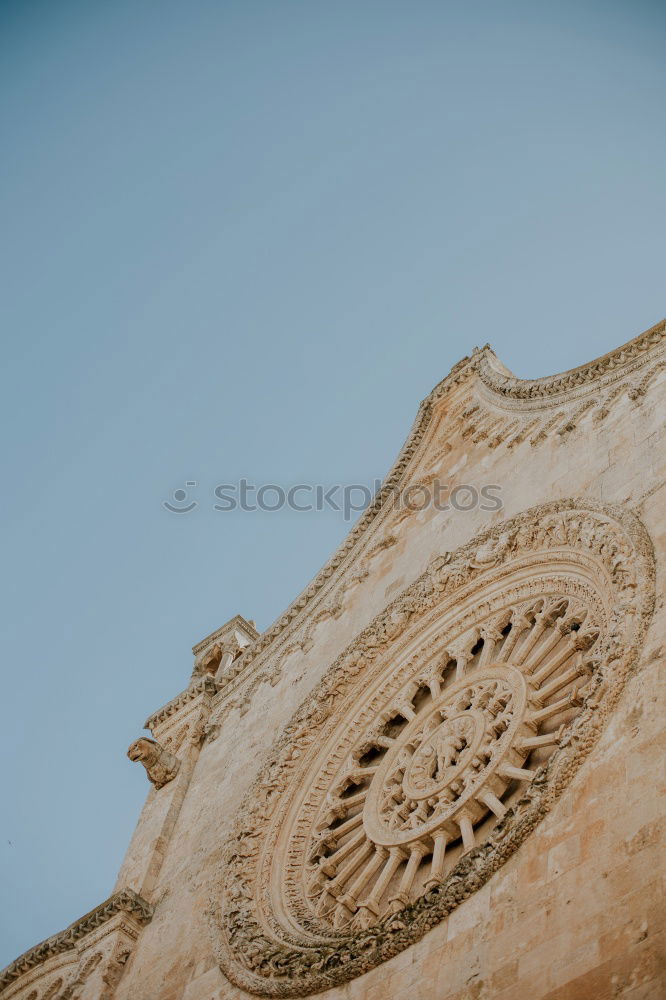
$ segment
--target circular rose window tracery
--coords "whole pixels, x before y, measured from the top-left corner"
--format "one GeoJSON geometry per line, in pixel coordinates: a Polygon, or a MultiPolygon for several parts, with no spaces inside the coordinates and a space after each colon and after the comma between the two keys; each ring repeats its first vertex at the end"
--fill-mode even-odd
{"type": "Polygon", "coordinates": [[[344,764],[331,781],[302,851],[303,828],[297,823],[291,847],[293,867],[301,867],[312,918],[336,928],[370,926],[388,912],[398,912],[428,887],[442,882],[450,862],[476,845],[475,827],[490,817],[502,818],[508,809],[504,800],[520,783],[533,779],[530,758],[554,750],[583,702],[584,685],[594,671],[591,654],[600,632],[590,621],[590,608],[578,598],[550,594],[524,605],[506,608],[490,626],[474,627],[457,639],[455,656],[443,638],[441,652],[424,680],[411,677],[399,691],[390,693],[383,713],[361,734],[344,764]]]}
{"type": "Polygon", "coordinates": [[[543,816],[594,743],[637,652],[652,601],[653,567],[649,542],[638,521],[624,511],[567,500],[526,512],[438,560],[343,652],[285,730],[240,814],[228,857],[215,927],[222,970],[240,987],[263,996],[303,996],[360,974],[418,939],[480,885],[512,854],[543,816]]]}

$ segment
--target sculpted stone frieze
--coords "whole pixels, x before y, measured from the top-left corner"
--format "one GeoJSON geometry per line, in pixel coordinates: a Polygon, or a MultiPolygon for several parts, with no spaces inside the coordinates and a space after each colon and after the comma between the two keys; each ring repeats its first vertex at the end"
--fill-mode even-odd
{"type": "Polygon", "coordinates": [[[221,968],[233,983],[260,996],[305,996],[356,977],[411,945],[488,880],[544,817],[595,743],[637,658],[654,601],[654,565],[650,541],[640,522],[627,510],[575,499],[538,506],[479,535],[457,551],[432,559],[426,572],[386,608],[335,661],[276,742],[240,812],[214,893],[210,925],[221,968]]]}
{"type": "Polygon", "coordinates": [[[193,680],[186,689],[156,712],[149,716],[144,724],[145,728],[152,730],[172,716],[178,713],[190,702],[202,695],[213,695],[216,691],[216,685],[214,679],[209,675],[204,675],[193,680]]]}
{"type": "Polygon", "coordinates": [[[188,746],[199,747],[204,739],[209,706],[203,705],[202,707],[182,714],[172,725],[160,727],[159,737],[158,741],[165,750],[175,755],[187,749],[188,746]]]}
{"type": "Polygon", "coordinates": [[[647,352],[663,343],[666,321],[662,321],[622,347],[588,364],[564,373],[534,380],[523,380],[499,371],[496,365],[492,364],[488,353],[481,352],[478,368],[481,379],[495,394],[510,398],[524,400],[539,398],[544,399],[552,399],[613,375],[619,369],[624,371],[642,361],[647,352]]]}
{"type": "MultiPolygon", "coordinates": [[[[141,928],[153,918],[153,906],[131,889],[123,889],[106,900],[93,910],[61,932],[45,940],[20,956],[0,973],[0,995],[19,996],[14,991],[14,983],[18,986],[26,980],[25,990],[29,993],[31,984],[26,983],[30,976],[39,973],[41,967],[60,956],[68,956],[73,952],[87,947],[97,935],[103,935],[108,927],[112,926],[114,921],[120,921],[119,928],[122,938],[136,939],[141,928]]],[[[69,985],[78,985],[77,980],[89,977],[99,960],[93,962],[87,955],[74,968],[74,973],[59,976],[61,987],[66,979],[69,985]]],[[[35,991],[41,1000],[40,991],[35,991]]]]}

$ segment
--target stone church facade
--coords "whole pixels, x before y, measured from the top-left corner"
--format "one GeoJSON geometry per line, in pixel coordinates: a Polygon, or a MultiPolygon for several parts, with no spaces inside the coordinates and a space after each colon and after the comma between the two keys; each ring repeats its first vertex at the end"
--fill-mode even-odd
{"type": "Polygon", "coordinates": [[[330,1000],[652,1000],[665,996],[658,874],[663,867],[663,713],[658,681],[664,646],[665,499],[663,432],[666,326],[663,322],[612,353],[563,375],[520,381],[486,347],[463,359],[426,399],[382,489],[320,573],[265,633],[238,615],[194,647],[194,669],[182,692],[150,716],[127,756],[144,767],[151,788],[113,892],[98,908],[20,957],[0,974],[1,1000],[240,1000],[253,997],[312,997],[330,1000]],[[437,485],[460,486],[458,504],[432,503],[437,485]],[[489,484],[501,501],[483,503],[489,484]]]}

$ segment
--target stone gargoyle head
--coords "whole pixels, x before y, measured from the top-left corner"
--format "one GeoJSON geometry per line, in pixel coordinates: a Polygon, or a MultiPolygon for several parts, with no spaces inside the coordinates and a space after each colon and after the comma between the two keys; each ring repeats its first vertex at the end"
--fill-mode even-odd
{"type": "Polygon", "coordinates": [[[141,763],[146,770],[147,776],[157,790],[174,778],[178,772],[180,765],[180,760],[173,754],[163,748],[158,742],[147,737],[140,737],[131,744],[126,754],[130,760],[141,763]]]}

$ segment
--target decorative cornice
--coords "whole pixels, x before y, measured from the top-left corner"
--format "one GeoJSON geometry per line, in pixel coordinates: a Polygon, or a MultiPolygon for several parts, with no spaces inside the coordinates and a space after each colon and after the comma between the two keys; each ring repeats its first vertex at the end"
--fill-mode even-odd
{"type": "Polygon", "coordinates": [[[610,373],[623,368],[663,342],[666,335],[666,320],[663,320],[624,345],[591,362],[560,374],[532,380],[525,380],[517,378],[501,365],[492,350],[487,345],[478,355],[478,370],[480,378],[488,387],[501,396],[522,399],[557,397],[566,392],[597,381],[610,373]]]}
{"type": "MultiPolygon", "coordinates": [[[[339,547],[307,587],[269,628],[260,635],[246,619],[239,615],[196,644],[192,649],[196,656],[236,623],[243,631],[256,633],[253,643],[233,662],[223,685],[214,685],[207,677],[209,693],[223,697],[236,691],[252,673],[251,664],[296,622],[342,565],[348,560],[375,520],[394,499],[396,489],[401,483],[413,457],[428,431],[436,409],[444,398],[475,376],[502,401],[513,401],[518,405],[534,400],[557,405],[580,394],[581,388],[590,390],[621,378],[666,340],[666,320],[662,320],[626,344],[587,364],[560,374],[532,380],[518,379],[502,364],[488,344],[473,350],[471,355],[461,359],[421,403],[414,423],[397,459],[378,492],[339,547]]],[[[179,710],[186,702],[200,693],[199,682],[195,682],[146,720],[146,728],[152,728],[179,710]]]]}
{"type": "Polygon", "coordinates": [[[202,639],[192,647],[192,651],[195,657],[210,645],[214,644],[219,638],[235,630],[245,633],[251,641],[256,640],[260,634],[252,622],[240,615],[236,615],[215,631],[202,639]]]}
{"type": "Polygon", "coordinates": [[[25,973],[55,956],[75,949],[78,942],[92,931],[111,920],[117,913],[125,913],[130,916],[141,926],[149,923],[153,915],[153,907],[147,901],[130,889],[125,889],[116,893],[64,930],[48,938],[20,956],[13,962],[0,972],[0,992],[25,973]]]}
{"type": "Polygon", "coordinates": [[[216,683],[211,675],[205,675],[196,679],[173,699],[147,718],[143,727],[151,730],[181,709],[186,704],[203,694],[213,695],[216,691],[216,683]]]}
{"type": "Polygon", "coordinates": [[[461,359],[421,403],[414,423],[396,461],[379,491],[360,517],[340,546],[307,587],[289,606],[286,610],[233,664],[234,672],[229,686],[235,689],[244,681],[240,677],[254,660],[285,632],[326,585],[332,576],[348,558],[387,502],[391,502],[413,456],[427,432],[437,406],[443,398],[476,375],[491,390],[506,399],[527,400],[536,397],[558,404],[563,393],[585,386],[591,387],[610,373],[616,373],[619,379],[627,367],[658,347],[666,339],[666,320],[663,320],[626,344],[587,364],[563,373],[534,380],[523,380],[516,377],[504,367],[488,344],[473,350],[472,354],[461,359]]]}

